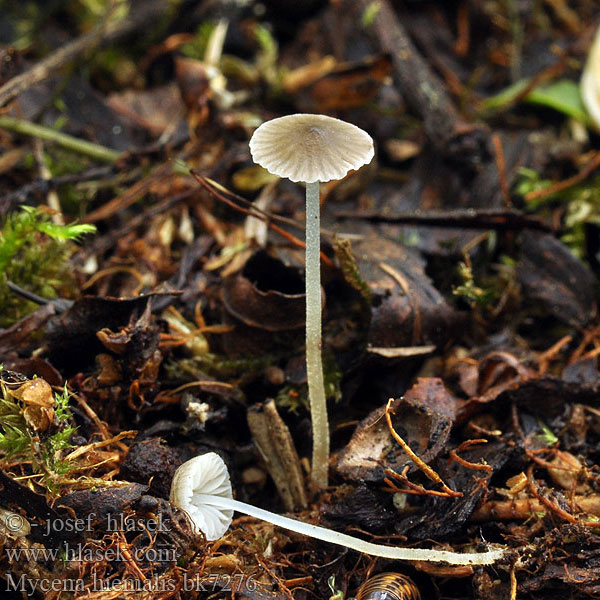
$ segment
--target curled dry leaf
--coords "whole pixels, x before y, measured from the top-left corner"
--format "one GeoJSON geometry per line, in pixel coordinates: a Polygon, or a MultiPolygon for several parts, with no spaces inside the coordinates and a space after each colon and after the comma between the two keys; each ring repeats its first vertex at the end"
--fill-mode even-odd
{"type": "Polygon", "coordinates": [[[584,465],[572,454],[568,452],[558,450],[551,462],[553,466],[548,468],[548,472],[554,483],[566,490],[574,490],[581,493],[589,489],[589,486],[583,481],[584,469],[584,465]]]}
{"type": "Polygon", "coordinates": [[[22,402],[24,406],[23,414],[29,426],[38,431],[46,431],[52,423],[54,418],[54,398],[51,386],[44,379],[37,378],[25,383],[11,392],[14,397],[22,402]]]}
{"type": "Polygon", "coordinates": [[[524,295],[528,300],[542,306],[551,314],[561,321],[577,327],[583,327],[593,319],[597,313],[597,308],[595,287],[597,283],[596,279],[590,268],[577,258],[558,240],[550,234],[531,231],[527,231],[522,234],[521,256],[517,270],[517,276],[524,295]]]}
{"type": "Polygon", "coordinates": [[[272,332],[303,328],[305,319],[305,298],[301,276],[296,270],[288,267],[265,252],[259,251],[248,260],[241,274],[229,278],[224,282],[222,296],[224,307],[231,316],[248,326],[272,332]]]}
{"type": "MultiPolygon", "coordinates": [[[[394,402],[392,421],[395,429],[414,451],[427,463],[440,454],[445,448],[453,422],[456,408],[455,399],[448,393],[440,379],[434,378],[423,378],[402,397],[394,402]]],[[[385,476],[384,469],[389,467],[399,473],[405,465],[410,464],[410,460],[393,438],[386,423],[385,406],[375,410],[359,424],[349,443],[336,457],[334,468],[342,476],[350,480],[359,481],[382,482],[385,476]]]]}

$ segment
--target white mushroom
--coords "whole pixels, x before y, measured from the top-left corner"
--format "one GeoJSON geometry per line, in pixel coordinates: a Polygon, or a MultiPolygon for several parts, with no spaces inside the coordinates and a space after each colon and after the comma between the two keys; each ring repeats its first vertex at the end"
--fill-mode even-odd
{"type": "Polygon", "coordinates": [[[600,132],[600,28],[598,28],[591,46],[583,72],[580,84],[580,89],[583,102],[592,123],[595,129],[600,132]]]}
{"type": "Polygon", "coordinates": [[[255,132],[250,141],[250,150],[253,160],[275,175],[306,184],[306,349],[307,377],[313,433],[312,480],[320,488],[326,487],[328,482],[329,432],[321,355],[321,311],[319,183],[342,178],[350,171],[370,162],[374,155],[373,141],[368,134],[356,126],[328,116],[308,114],[296,114],[271,120],[262,124],[255,132]]]}
{"type": "Polygon", "coordinates": [[[190,517],[195,527],[196,533],[202,532],[209,541],[216,540],[223,536],[230,526],[233,516],[233,509],[228,509],[209,501],[215,498],[232,498],[232,488],[228,472],[224,462],[216,453],[208,453],[189,460],[183,464],[176,470],[171,484],[170,497],[171,502],[184,510],[190,517]]]}
{"type": "Polygon", "coordinates": [[[170,496],[173,503],[187,513],[198,532],[202,531],[208,540],[216,540],[226,532],[232,520],[233,510],[265,521],[291,531],[371,555],[400,560],[443,562],[461,565],[481,565],[494,563],[504,555],[504,550],[500,548],[481,553],[459,553],[447,551],[393,547],[370,543],[345,534],[269,512],[245,503],[232,499],[232,489],[227,468],[223,460],[216,453],[208,453],[196,457],[186,462],[178,468],[173,479],[170,496]]]}

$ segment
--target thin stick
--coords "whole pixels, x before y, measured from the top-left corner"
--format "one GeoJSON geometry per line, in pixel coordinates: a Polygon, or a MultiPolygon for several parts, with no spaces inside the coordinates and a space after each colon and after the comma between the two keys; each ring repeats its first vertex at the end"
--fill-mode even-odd
{"type": "Polygon", "coordinates": [[[600,152],[597,152],[587,165],[577,174],[565,180],[556,183],[548,187],[530,192],[524,196],[527,203],[528,202],[549,196],[569,188],[579,183],[585,179],[594,171],[600,167],[600,152]]]}
{"type": "Polygon", "coordinates": [[[427,489],[420,485],[409,481],[406,475],[411,465],[407,465],[403,470],[402,473],[398,473],[390,468],[385,468],[385,474],[400,481],[407,487],[403,488],[398,487],[389,477],[384,478],[384,482],[389,487],[381,489],[387,492],[417,495],[425,495],[442,497],[447,498],[449,497],[448,493],[427,489]]]}
{"type": "Polygon", "coordinates": [[[0,107],[6,104],[31,86],[44,80],[60,68],[75,59],[89,49],[96,47],[100,47],[117,40],[153,21],[167,9],[167,2],[161,1],[152,1],[138,6],[129,18],[118,21],[110,21],[106,18],[93,30],[58,49],[44,59],[38,62],[29,70],[11,79],[4,85],[0,87],[0,107]]]}
{"type": "Polygon", "coordinates": [[[339,218],[358,219],[367,219],[374,222],[380,222],[406,224],[413,224],[429,227],[441,227],[487,229],[491,229],[500,231],[509,230],[519,231],[525,229],[531,229],[552,232],[553,228],[540,220],[526,215],[515,209],[479,209],[470,208],[464,209],[413,211],[388,213],[365,211],[333,211],[334,216],[339,218]]]}
{"type": "Polygon", "coordinates": [[[484,443],[488,443],[486,439],[476,439],[474,440],[467,440],[460,444],[458,448],[450,450],[449,455],[449,462],[454,461],[466,468],[469,469],[485,471],[490,474],[493,472],[493,468],[489,465],[485,463],[474,463],[466,460],[459,456],[458,452],[464,450],[473,445],[484,443]]]}
{"type": "Polygon", "coordinates": [[[500,187],[504,200],[505,206],[511,209],[512,205],[506,174],[505,157],[501,139],[499,135],[495,133],[491,136],[492,143],[494,147],[500,187]]]}
{"type": "Polygon", "coordinates": [[[0,128],[24,135],[57,143],[65,148],[99,161],[110,163],[116,162],[123,154],[116,151],[94,143],[79,139],[47,127],[23,120],[3,115],[0,115],[0,128]]]}
{"type": "MultiPolygon", "coordinates": [[[[468,520],[475,522],[483,522],[491,520],[525,520],[530,518],[537,513],[547,513],[547,507],[538,498],[527,497],[525,498],[515,498],[511,500],[495,500],[489,501],[483,504],[472,513],[468,520]]],[[[587,496],[579,495],[574,497],[573,502],[576,508],[588,515],[600,516],[600,500],[595,496],[587,496]]]]}
{"type": "MultiPolygon", "coordinates": [[[[294,245],[301,248],[306,248],[305,243],[300,240],[288,232],[273,223],[272,219],[280,220],[297,227],[297,224],[289,219],[285,219],[262,210],[246,200],[228,191],[235,199],[248,204],[250,208],[245,208],[236,204],[218,191],[210,179],[202,176],[193,169],[189,171],[202,187],[217,199],[233,209],[244,214],[248,215],[266,222],[268,227],[280,235],[285,239],[294,245]]],[[[328,266],[333,266],[333,263],[325,253],[321,252],[320,255],[321,261],[328,266]]]]}
{"type": "MultiPolygon", "coordinates": [[[[417,50],[411,39],[389,0],[378,0],[377,5],[378,9],[369,28],[375,42],[381,50],[391,54],[394,78],[398,88],[411,109],[423,119],[425,130],[430,141],[439,149],[446,150],[448,142],[455,136],[462,125],[462,119],[440,80],[417,50]]],[[[362,12],[370,8],[373,0],[358,0],[356,4],[362,12]]]]}
{"type": "MultiPolygon", "coordinates": [[[[140,200],[150,189],[151,187],[159,181],[165,183],[168,178],[174,176],[172,170],[172,165],[169,161],[158,166],[152,171],[121,194],[89,213],[81,222],[91,223],[110,218],[119,211],[123,211],[140,200]]],[[[148,218],[147,212],[142,217],[148,218]]]]}
{"type": "Polygon", "coordinates": [[[458,35],[454,45],[454,49],[457,55],[464,58],[468,52],[470,44],[470,30],[469,9],[468,2],[464,1],[459,4],[457,12],[457,19],[456,26],[458,35]]]}
{"type": "Polygon", "coordinates": [[[404,451],[420,470],[432,481],[441,485],[444,492],[453,497],[463,497],[462,493],[453,490],[446,485],[438,474],[417,455],[413,451],[410,447],[394,429],[391,418],[391,404],[395,399],[390,398],[386,406],[385,417],[390,431],[395,440],[398,442],[404,451]]]}
{"type": "Polygon", "coordinates": [[[514,564],[511,568],[510,573],[510,600],[516,600],[517,596],[517,582],[514,564]]]}
{"type": "Polygon", "coordinates": [[[138,432],[134,430],[122,432],[111,438],[97,442],[91,443],[84,446],[80,446],[65,457],[64,461],[70,461],[75,459],[89,451],[98,449],[117,442],[125,438],[132,438],[136,436],[138,432]]]}
{"type": "MultiPolygon", "coordinates": [[[[527,475],[527,486],[530,491],[537,499],[541,503],[552,512],[556,514],[561,518],[570,523],[574,524],[578,524],[584,527],[597,528],[598,522],[596,521],[579,519],[560,507],[550,499],[545,497],[540,491],[534,481],[533,474],[534,465],[532,465],[528,468],[527,475]]],[[[588,516],[587,514],[582,517],[588,516]]]]}

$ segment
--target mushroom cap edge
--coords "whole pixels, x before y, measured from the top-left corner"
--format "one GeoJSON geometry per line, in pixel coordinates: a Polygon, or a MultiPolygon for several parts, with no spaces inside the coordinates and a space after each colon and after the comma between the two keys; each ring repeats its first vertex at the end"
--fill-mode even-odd
{"type": "Polygon", "coordinates": [[[221,508],[215,504],[202,504],[194,502],[194,494],[204,494],[219,497],[232,498],[232,489],[228,471],[223,459],[217,454],[212,451],[195,457],[180,465],[173,476],[170,493],[170,501],[185,512],[192,522],[197,533],[201,531],[209,542],[218,539],[224,535],[231,523],[233,516],[233,510],[221,508]]]}
{"type": "Polygon", "coordinates": [[[351,170],[355,170],[370,162],[374,155],[373,140],[365,131],[350,123],[324,115],[304,113],[298,113],[273,119],[265,122],[257,128],[250,140],[250,151],[254,161],[272,173],[295,182],[313,183],[341,179],[351,170]]]}

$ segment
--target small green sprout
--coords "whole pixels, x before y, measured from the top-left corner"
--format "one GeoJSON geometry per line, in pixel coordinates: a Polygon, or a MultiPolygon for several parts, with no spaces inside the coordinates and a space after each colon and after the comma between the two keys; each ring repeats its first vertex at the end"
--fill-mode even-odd
{"type": "Polygon", "coordinates": [[[458,275],[463,282],[452,290],[454,295],[463,297],[468,303],[481,307],[487,307],[497,296],[496,290],[490,288],[486,289],[481,287],[476,284],[472,268],[464,262],[460,262],[458,266],[458,275]]]}
{"type": "Polygon", "coordinates": [[[329,598],[329,600],[344,600],[344,592],[341,590],[336,588],[335,580],[335,576],[333,575],[328,578],[328,582],[327,582],[332,594],[329,598]]]}

